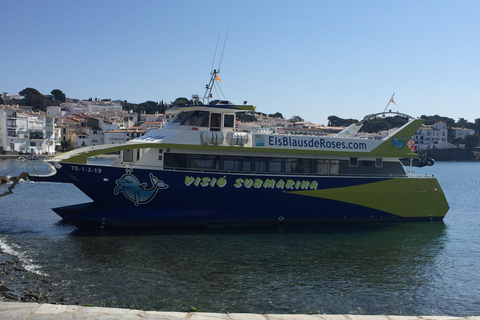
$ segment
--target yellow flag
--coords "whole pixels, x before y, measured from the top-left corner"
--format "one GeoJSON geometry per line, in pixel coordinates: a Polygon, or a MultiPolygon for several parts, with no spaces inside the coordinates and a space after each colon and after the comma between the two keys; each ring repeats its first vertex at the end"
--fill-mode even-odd
{"type": "Polygon", "coordinates": [[[395,104],[396,106],[395,100],[394,102],[393,96],[390,101],[391,102],[395,104]]]}
{"type": "Polygon", "coordinates": [[[220,81],[218,82],[222,82],[222,81],[218,75],[216,75],[215,80],[220,81]]]}

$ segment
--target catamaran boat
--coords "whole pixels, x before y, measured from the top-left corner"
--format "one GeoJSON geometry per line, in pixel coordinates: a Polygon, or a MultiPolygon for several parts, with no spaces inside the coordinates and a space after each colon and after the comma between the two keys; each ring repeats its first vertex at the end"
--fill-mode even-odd
{"type": "MultiPolygon", "coordinates": [[[[52,171],[48,176],[31,175],[30,180],[72,183],[93,201],[52,209],[62,218],[80,228],[191,226],[251,226],[308,225],[337,222],[383,222],[443,219],[450,207],[435,176],[413,175],[406,171],[399,158],[417,158],[407,144],[423,120],[409,117],[405,124],[382,135],[368,135],[359,133],[362,123],[352,125],[335,135],[323,136],[284,134],[263,130],[239,130],[236,125],[236,115],[241,112],[253,112],[256,108],[251,105],[235,105],[224,101],[214,105],[204,104],[195,101],[190,105],[174,106],[166,111],[177,115],[162,128],[153,130],[143,136],[122,144],[86,147],[63,153],[50,160],[52,171]],[[103,154],[118,154],[113,163],[107,165],[88,161],[103,154]]],[[[212,72],[211,85],[217,76],[216,72],[212,72]]]]}

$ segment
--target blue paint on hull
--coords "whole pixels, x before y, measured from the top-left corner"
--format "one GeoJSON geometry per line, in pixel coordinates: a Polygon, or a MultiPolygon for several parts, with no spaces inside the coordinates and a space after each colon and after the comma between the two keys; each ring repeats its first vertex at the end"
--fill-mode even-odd
{"type": "Polygon", "coordinates": [[[180,225],[185,226],[194,226],[239,224],[250,225],[307,224],[327,222],[343,222],[430,219],[430,217],[403,218],[381,211],[344,202],[315,197],[308,197],[287,193],[291,191],[336,188],[376,182],[391,178],[326,177],[310,176],[290,176],[179,171],[136,169],[62,163],[58,176],[66,182],[71,182],[92,199],[92,203],[83,204],[52,209],[66,220],[80,227],[92,226],[113,227],[143,227],[180,225]],[[132,189],[151,191],[153,181],[162,180],[163,186],[147,203],[139,203],[130,196],[118,191],[120,182],[123,188],[128,188],[125,181],[132,181],[132,189]],[[125,175],[131,175],[132,179],[125,179],[125,175]]]}

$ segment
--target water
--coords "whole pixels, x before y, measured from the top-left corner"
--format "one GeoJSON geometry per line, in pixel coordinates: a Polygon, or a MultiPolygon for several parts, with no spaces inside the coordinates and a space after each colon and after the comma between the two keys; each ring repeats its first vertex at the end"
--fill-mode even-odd
{"type": "MultiPolygon", "coordinates": [[[[81,232],[63,222],[50,208],[90,200],[71,184],[19,183],[13,193],[0,199],[0,247],[11,250],[33,271],[50,276],[56,298],[63,303],[136,308],[148,310],[189,311],[191,307],[206,312],[375,314],[468,316],[480,314],[480,219],[478,215],[480,163],[448,163],[437,162],[434,166],[416,169],[417,173],[436,173],[451,207],[444,221],[389,224],[372,224],[328,226],[311,230],[251,230],[146,233],[142,232],[123,234],[81,232]]],[[[0,174],[17,162],[2,160],[0,164],[0,174]]]]}

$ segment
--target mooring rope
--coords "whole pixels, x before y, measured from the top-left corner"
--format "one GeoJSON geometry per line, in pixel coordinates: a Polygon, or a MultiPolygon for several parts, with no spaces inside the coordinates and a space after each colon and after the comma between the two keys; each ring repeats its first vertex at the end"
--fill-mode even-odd
{"type": "Polygon", "coordinates": [[[8,188],[7,191],[1,194],[0,193],[0,197],[2,197],[6,195],[14,193],[12,192],[13,188],[19,183],[21,179],[26,180],[28,179],[29,173],[27,172],[22,172],[21,174],[15,177],[12,177],[7,180],[13,182],[8,188]]]}
{"type": "Polygon", "coordinates": [[[38,173],[30,159],[25,159],[11,167],[4,170],[0,176],[0,186],[12,182],[12,183],[8,188],[6,192],[0,194],[0,197],[14,193],[12,191],[15,187],[22,179],[27,181],[30,174],[30,170],[33,170],[37,176],[38,173]],[[19,168],[25,164],[26,171],[20,173],[18,176],[8,177],[8,175],[19,168]]]}
{"type": "Polygon", "coordinates": [[[26,164],[27,159],[26,161],[26,159],[19,162],[11,167],[8,168],[3,171],[0,175],[1,176],[8,176],[8,174],[12,172],[16,169],[20,167],[24,164],[26,164]]]}

